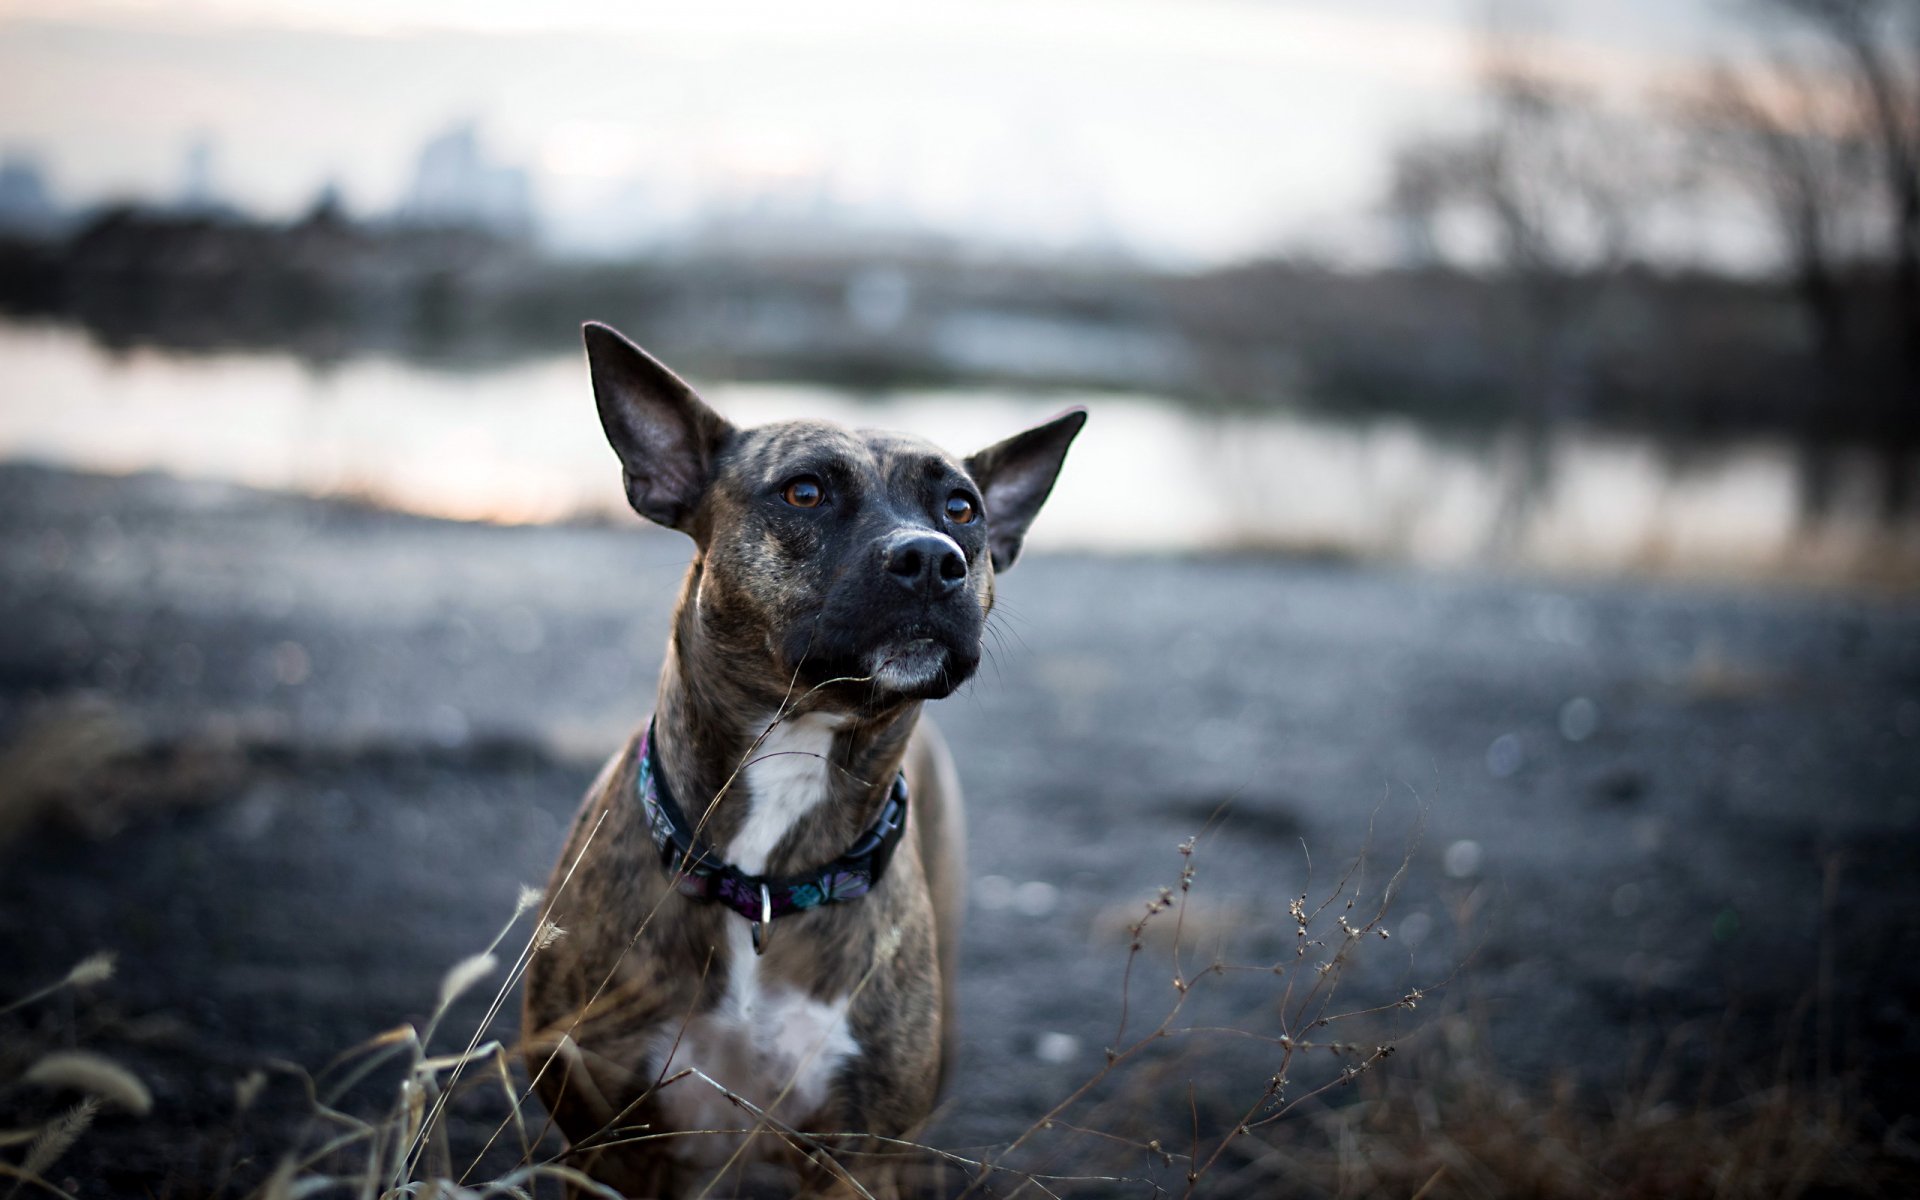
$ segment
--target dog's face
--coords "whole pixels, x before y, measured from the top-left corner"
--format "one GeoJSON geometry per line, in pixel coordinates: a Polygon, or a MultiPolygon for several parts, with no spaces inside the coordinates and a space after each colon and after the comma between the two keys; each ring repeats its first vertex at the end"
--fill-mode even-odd
{"type": "Polygon", "coordinates": [[[1077,409],[962,461],[909,435],[843,428],[820,421],[794,421],[741,430],[726,423],[670,372],[608,327],[589,324],[585,334],[602,424],[623,465],[629,502],[645,517],[691,534],[699,547],[692,602],[701,628],[729,671],[756,677],[769,688],[812,691],[861,710],[945,696],[969,678],[978,665],[995,572],[1010,567],[1085,415],[1077,409]]]}
{"type": "Polygon", "coordinates": [[[764,641],[772,669],[808,689],[841,679],[857,686],[846,689],[883,697],[931,698],[946,695],[971,675],[978,662],[985,617],[991,603],[991,570],[978,487],[962,465],[927,443],[898,435],[842,429],[822,422],[794,421],[738,432],[722,452],[701,505],[708,520],[698,604],[709,627],[725,627],[730,645],[764,641]]]}

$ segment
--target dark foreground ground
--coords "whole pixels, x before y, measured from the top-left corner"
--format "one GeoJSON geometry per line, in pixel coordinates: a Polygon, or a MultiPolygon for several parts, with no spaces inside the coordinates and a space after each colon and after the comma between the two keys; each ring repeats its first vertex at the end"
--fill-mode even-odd
{"type": "MultiPolygon", "coordinates": [[[[1522,1095],[1567,1082],[1601,1108],[1661,1077],[1732,1096],[1792,1077],[1857,1081],[1872,1137],[1900,1136],[1920,1047],[1920,608],[1895,600],[1477,580],[1294,563],[1032,557],[1006,579],[992,664],[934,714],[957,749],[971,808],[973,898],[963,953],[964,1048],[934,1143],[971,1148],[1009,1141],[1098,1068],[1116,1032],[1129,922],[1181,870],[1177,842],[1200,833],[1179,971],[1293,958],[1290,897],[1325,895],[1374,834],[1355,914],[1377,907],[1385,878],[1407,857],[1405,880],[1377,936],[1358,946],[1335,1012],[1430,990],[1420,1006],[1356,1020],[1356,1039],[1402,1042],[1442,1068],[1465,1039],[1435,1036],[1435,1013],[1464,1015],[1522,1095]]],[[[647,711],[686,545],[640,528],[481,528],[156,478],[103,479],[8,466],[0,488],[0,1003],[54,978],[95,948],[119,952],[113,981],[0,1017],[0,1086],[43,1050],[75,1045],[108,1054],[147,1079],[155,1105],[144,1121],[108,1112],[54,1173],[76,1195],[200,1195],[243,1188],[300,1136],[307,1106],[295,1075],[274,1074],[245,1118],[235,1118],[234,1083],[271,1061],[317,1070],[341,1050],[429,1011],[446,968],[488,944],[524,883],[541,884],[596,761],[647,711]]],[[[1199,1034],[1167,1040],[1136,1077],[1130,1135],[1166,1118],[1179,1145],[1234,1121],[1278,1061],[1271,1043],[1199,1034]]],[[[1256,970],[1203,979],[1182,1021],[1278,1035],[1279,976],[1256,970]]],[[[1174,999],[1168,940],[1150,939],[1133,985],[1132,1030],[1151,1027],[1174,999]]],[[[493,983],[458,1008],[437,1048],[466,1041],[493,983]]],[[[40,1102],[17,1083],[0,1091],[1,1117],[40,1102]]],[[[512,1005],[492,1034],[511,1039],[512,1005]]]]}

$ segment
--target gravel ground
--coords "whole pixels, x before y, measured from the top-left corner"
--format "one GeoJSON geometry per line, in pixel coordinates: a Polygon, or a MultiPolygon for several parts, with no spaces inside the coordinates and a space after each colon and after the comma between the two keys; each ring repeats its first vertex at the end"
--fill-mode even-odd
{"type": "MultiPolygon", "coordinates": [[[[1900,1082],[1920,1061],[1912,1009],[1920,988],[1920,606],[1890,598],[1442,576],[1293,561],[1033,556],[1004,580],[993,659],[971,687],[932,710],[957,751],[970,805],[972,897],[963,955],[964,1051],[934,1141],[951,1147],[1007,1141],[1096,1068],[1116,1032],[1129,921],[1182,867],[1176,844],[1200,833],[1182,962],[1276,962],[1294,954],[1288,898],[1326,893],[1372,836],[1361,910],[1406,856],[1385,939],[1360,947],[1341,1004],[1372,1005],[1447,979],[1440,998],[1482,1020],[1521,1084],[1572,1074],[1600,1096],[1636,1082],[1636,1044],[1669,1041],[1683,1066],[1732,1065],[1722,1078],[1758,1082],[1794,1029],[1860,1078],[1888,1117],[1909,1110],[1900,1082]]],[[[489,528],[156,477],[109,479],[11,465],[0,469],[0,972],[0,998],[25,992],[100,946],[121,956],[109,985],[0,1018],[0,1080],[52,1045],[85,1045],[127,1062],[154,1088],[151,1117],[106,1116],[56,1172],[79,1195],[200,1195],[249,1182],[306,1119],[298,1083],[278,1073],[243,1121],[234,1119],[233,1083],[272,1059],[315,1069],[360,1040],[429,1012],[446,968],[488,944],[524,884],[542,881],[596,761],[646,714],[686,544],[640,526],[489,528]]],[[[1273,1066],[1268,1045],[1195,1039],[1158,1068],[1212,1125],[1228,1121],[1273,1066]]],[[[1244,971],[1196,986],[1189,1017],[1274,1033],[1275,976],[1244,971]]],[[[1133,985],[1135,1029],[1173,1001],[1166,945],[1152,942],[1133,985]]],[[[1376,1019],[1383,1036],[1419,1036],[1429,1005],[1376,1019]]],[[[34,1099],[18,1087],[0,1093],[0,1119],[34,1099]]],[[[457,1009],[446,1028],[469,1030],[484,996],[457,1009]]]]}

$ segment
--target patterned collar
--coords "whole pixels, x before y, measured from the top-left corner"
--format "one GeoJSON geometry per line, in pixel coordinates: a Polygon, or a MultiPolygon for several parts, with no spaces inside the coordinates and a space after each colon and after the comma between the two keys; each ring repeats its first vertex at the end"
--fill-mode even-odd
{"type": "Polygon", "coordinates": [[[780,878],[744,874],[694,835],[693,826],[671,795],[658,762],[652,721],[636,752],[636,792],[646,814],[653,843],[678,892],[692,899],[721,903],[751,922],[755,953],[763,953],[772,920],[826,904],[850,901],[866,895],[881,879],[904,832],[908,795],[904,772],[899,775],[879,815],[847,851],[824,866],[780,878]]]}

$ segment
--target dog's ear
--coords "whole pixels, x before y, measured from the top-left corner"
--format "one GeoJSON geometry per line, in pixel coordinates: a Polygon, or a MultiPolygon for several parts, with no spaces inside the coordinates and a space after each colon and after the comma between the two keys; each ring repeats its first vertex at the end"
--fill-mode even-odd
{"type": "Polygon", "coordinates": [[[1087,419],[1084,408],[1074,407],[1042,424],[980,451],[966,460],[967,470],[982,491],[992,563],[996,571],[1008,570],[1017,558],[1029,526],[1050,493],[1069,447],[1087,419]]]}
{"type": "Polygon", "coordinates": [[[589,321],[582,327],[595,398],[605,434],[621,462],[628,501],[639,514],[659,524],[690,533],[689,522],[710,479],[715,457],[733,431],[730,424],[706,405],[684,381],[609,325],[589,321]]]}

